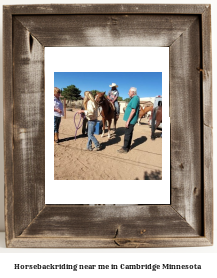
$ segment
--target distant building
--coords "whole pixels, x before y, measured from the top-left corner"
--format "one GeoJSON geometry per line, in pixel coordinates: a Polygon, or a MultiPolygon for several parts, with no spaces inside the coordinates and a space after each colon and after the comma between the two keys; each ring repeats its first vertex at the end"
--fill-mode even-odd
{"type": "Polygon", "coordinates": [[[155,97],[146,97],[144,98],[140,98],[140,103],[143,102],[141,103],[145,102],[143,103],[147,102],[145,103],[150,102],[151,102],[153,105],[155,97]]]}
{"type": "Polygon", "coordinates": [[[127,105],[128,104],[124,101],[118,101],[120,106],[120,111],[121,115],[123,112],[124,114],[125,108],[127,105]]]}
{"type": "Polygon", "coordinates": [[[140,101],[140,104],[143,108],[149,106],[153,106],[153,102],[149,101],[140,101]]]}
{"type": "Polygon", "coordinates": [[[153,106],[155,97],[147,97],[145,98],[140,98],[140,104],[143,108],[147,106],[153,106]]]}
{"type": "MultiPolygon", "coordinates": [[[[140,98],[140,104],[143,108],[147,106],[153,106],[155,98],[156,97],[148,97],[144,98],[140,98]]],[[[120,107],[120,113],[124,113],[125,110],[127,105],[128,105],[128,103],[124,101],[119,101],[120,107]]]]}

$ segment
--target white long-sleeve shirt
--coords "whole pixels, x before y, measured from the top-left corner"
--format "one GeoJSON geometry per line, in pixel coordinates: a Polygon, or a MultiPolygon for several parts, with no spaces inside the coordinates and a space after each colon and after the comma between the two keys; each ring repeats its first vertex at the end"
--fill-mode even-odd
{"type": "Polygon", "coordinates": [[[88,120],[96,120],[98,116],[98,108],[93,101],[89,100],[87,103],[87,110],[84,110],[85,114],[85,116],[86,116],[88,120]]]}
{"type": "Polygon", "coordinates": [[[57,108],[61,110],[63,112],[61,113],[60,113],[56,111],[54,111],[54,116],[60,117],[64,116],[63,104],[62,103],[60,99],[57,99],[54,95],[54,108],[57,108]]]}

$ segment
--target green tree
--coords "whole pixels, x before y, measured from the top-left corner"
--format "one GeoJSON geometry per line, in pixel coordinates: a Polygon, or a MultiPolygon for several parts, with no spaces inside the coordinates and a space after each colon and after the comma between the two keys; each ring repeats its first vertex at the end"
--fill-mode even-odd
{"type": "Polygon", "coordinates": [[[125,102],[129,103],[131,99],[129,98],[124,99],[125,102]]]}
{"type": "MultiPolygon", "coordinates": [[[[95,98],[97,92],[101,92],[98,90],[92,90],[89,92],[91,92],[94,98],[95,98]]],[[[105,96],[106,98],[106,93],[105,96]]]]}
{"type": "Polygon", "coordinates": [[[96,94],[98,91],[99,90],[92,90],[89,92],[91,92],[94,98],[95,98],[96,94]]]}
{"type": "Polygon", "coordinates": [[[70,101],[81,99],[81,94],[80,96],[81,91],[82,90],[80,90],[76,87],[74,86],[76,85],[69,85],[71,86],[67,86],[67,87],[62,89],[61,91],[62,91],[61,95],[67,100],[69,101],[72,100],[70,101]]]}
{"type": "Polygon", "coordinates": [[[118,97],[118,101],[123,101],[123,98],[122,97],[118,97]]]}

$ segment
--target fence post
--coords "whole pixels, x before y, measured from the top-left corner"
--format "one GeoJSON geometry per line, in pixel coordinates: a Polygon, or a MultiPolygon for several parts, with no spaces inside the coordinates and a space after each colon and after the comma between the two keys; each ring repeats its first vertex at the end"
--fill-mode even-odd
{"type": "Polygon", "coordinates": [[[66,99],[64,97],[64,119],[66,119],[66,99]]]}

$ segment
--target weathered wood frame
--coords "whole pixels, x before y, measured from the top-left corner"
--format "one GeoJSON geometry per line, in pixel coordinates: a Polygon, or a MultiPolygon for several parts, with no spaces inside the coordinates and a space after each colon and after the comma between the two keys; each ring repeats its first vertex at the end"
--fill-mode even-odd
{"type": "Polygon", "coordinates": [[[213,244],[213,184],[212,173],[213,169],[212,156],[212,95],[211,36],[211,5],[188,5],[108,4],[51,5],[4,6],[4,139],[5,161],[5,203],[6,247],[153,247],[206,246],[213,244]],[[171,205],[102,206],[62,205],[44,205],[45,172],[45,159],[44,144],[45,140],[44,115],[44,50],[46,46],[153,46],[170,47],[170,106],[171,128],[171,205]]]}

